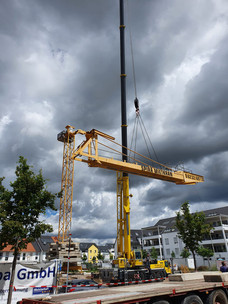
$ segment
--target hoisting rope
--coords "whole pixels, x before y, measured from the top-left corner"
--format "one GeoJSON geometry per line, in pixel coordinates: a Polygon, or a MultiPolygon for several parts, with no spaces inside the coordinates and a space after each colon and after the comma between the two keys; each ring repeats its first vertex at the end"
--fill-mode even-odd
{"type": "MultiPolygon", "coordinates": [[[[132,69],[134,86],[135,96],[134,102],[136,114],[131,142],[130,148],[132,148],[133,144],[134,134],[135,136],[134,151],[136,151],[137,138],[138,132],[138,125],[140,126],[141,130],[147,149],[149,157],[152,158],[151,155],[147,142],[148,140],[153,151],[157,162],[159,163],[159,161],[156,153],[149,136],[144,124],[141,116],[139,110],[139,101],[137,97],[136,78],[134,59],[133,45],[132,38],[131,24],[130,15],[130,9],[129,5],[128,0],[127,1],[127,16],[129,27],[128,25],[129,30],[130,46],[131,53],[132,69]],[[146,136],[145,137],[145,132],[146,134],[146,136]],[[148,138],[147,139],[146,141],[146,137],[148,138]]],[[[129,152],[129,156],[130,158],[130,154],[129,152]]]]}
{"type": "MultiPolygon", "coordinates": [[[[168,170],[174,171],[173,169],[152,159],[145,156],[141,154],[126,147],[125,147],[118,143],[110,139],[106,138],[106,139],[115,144],[121,147],[123,147],[130,151],[131,152],[135,153],[136,154],[141,157],[146,159],[153,163],[154,163],[167,169],[168,170]]],[[[117,153],[121,155],[123,155],[123,153],[113,148],[98,141],[98,145],[99,144],[117,153]]],[[[134,160],[136,162],[140,163],[144,165],[148,165],[148,164],[136,159],[132,157],[128,157],[134,160]]]]}
{"type": "Polygon", "coordinates": [[[127,17],[129,26],[129,30],[130,44],[131,54],[132,66],[133,78],[135,94],[135,98],[137,98],[136,79],[135,72],[134,58],[133,49],[132,37],[131,28],[131,23],[129,11],[130,11],[129,6],[128,0],[127,1],[127,17]]]}

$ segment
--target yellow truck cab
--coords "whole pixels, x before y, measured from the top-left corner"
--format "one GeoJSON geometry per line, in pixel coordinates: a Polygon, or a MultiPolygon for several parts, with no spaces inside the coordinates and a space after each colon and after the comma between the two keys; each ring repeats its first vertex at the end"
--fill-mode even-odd
{"type": "Polygon", "coordinates": [[[167,275],[172,273],[171,269],[170,264],[167,260],[152,260],[151,265],[150,263],[150,268],[152,269],[161,268],[165,269],[165,270],[167,274],[167,275]]]}

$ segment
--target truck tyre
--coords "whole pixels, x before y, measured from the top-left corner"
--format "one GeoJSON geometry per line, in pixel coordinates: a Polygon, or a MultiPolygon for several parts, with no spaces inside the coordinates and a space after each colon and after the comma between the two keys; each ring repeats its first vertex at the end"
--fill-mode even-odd
{"type": "Polygon", "coordinates": [[[207,298],[207,299],[205,304],[228,304],[227,296],[226,295],[224,291],[220,289],[216,290],[215,290],[211,292],[207,298]]]}
{"type": "Polygon", "coordinates": [[[160,271],[156,271],[158,272],[155,272],[155,278],[159,279],[160,278],[162,277],[162,273],[160,271]]]}
{"type": "Polygon", "coordinates": [[[203,304],[203,302],[199,296],[193,294],[193,295],[186,296],[182,301],[181,304],[203,304]]]}

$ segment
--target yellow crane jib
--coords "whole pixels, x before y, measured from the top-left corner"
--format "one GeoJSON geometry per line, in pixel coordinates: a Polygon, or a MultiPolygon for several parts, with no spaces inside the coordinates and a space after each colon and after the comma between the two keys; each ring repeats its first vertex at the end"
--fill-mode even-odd
{"type": "MultiPolygon", "coordinates": [[[[103,157],[99,155],[98,150],[99,143],[107,148],[111,148],[107,145],[103,144],[98,141],[98,136],[106,139],[114,143],[115,138],[109,135],[94,129],[91,130],[87,132],[80,130],[75,131],[75,134],[80,134],[85,135],[85,139],[75,150],[72,154],[72,158],[75,160],[88,163],[89,167],[98,167],[112,170],[122,172],[143,176],[175,183],[179,185],[192,185],[200,182],[204,182],[204,177],[200,175],[194,174],[186,171],[176,170],[170,168],[164,165],[159,164],[160,168],[155,167],[147,164],[139,161],[135,162],[127,162],[115,159],[111,157],[103,157]]],[[[116,152],[118,150],[111,149],[116,152]]]]}

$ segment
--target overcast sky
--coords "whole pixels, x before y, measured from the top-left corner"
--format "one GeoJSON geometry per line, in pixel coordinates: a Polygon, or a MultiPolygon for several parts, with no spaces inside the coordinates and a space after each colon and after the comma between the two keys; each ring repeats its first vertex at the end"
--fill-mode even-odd
{"type": "MultiPolygon", "coordinates": [[[[129,4],[125,6],[127,95],[128,126],[128,140],[130,144],[135,118],[133,77],[129,33],[131,28],[137,91],[141,116],[159,160],[163,163],[173,165],[182,164],[185,168],[205,177],[205,182],[192,186],[179,186],[165,182],[134,176],[130,176],[131,209],[131,227],[137,229],[155,224],[159,219],[173,216],[184,201],[189,200],[192,212],[227,206],[228,190],[228,84],[228,0],[129,0],[129,4]]],[[[119,39],[119,0],[2,0],[0,11],[0,102],[1,176],[5,176],[5,186],[9,187],[9,181],[13,180],[16,163],[20,155],[24,156],[37,172],[42,167],[43,174],[48,180],[48,190],[55,192],[60,191],[63,145],[55,139],[57,135],[68,123],[78,129],[89,130],[94,128],[114,136],[120,143],[121,137],[119,39]]],[[[116,236],[116,173],[88,167],[75,161],[74,195],[73,208],[72,235],[75,240],[103,243],[113,241],[116,236]]],[[[58,230],[58,213],[48,213],[47,222],[53,224],[55,236],[58,230]]],[[[140,151],[147,151],[139,129],[137,140],[137,146],[140,151]]]]}

